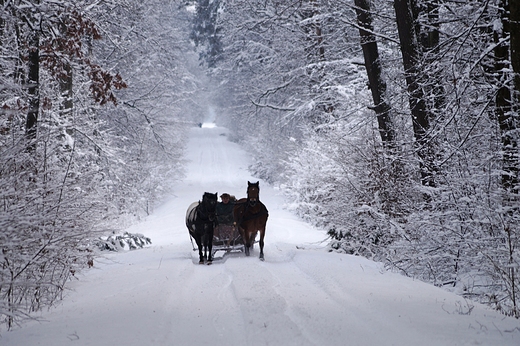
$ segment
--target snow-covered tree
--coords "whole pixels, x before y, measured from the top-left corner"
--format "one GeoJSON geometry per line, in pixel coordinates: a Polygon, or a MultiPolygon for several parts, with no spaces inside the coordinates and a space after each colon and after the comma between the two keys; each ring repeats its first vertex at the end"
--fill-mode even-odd
{"type": "Polygon", "coordinates": [[[190,36],[196,46],[200,48],[200,58],[205,61],[208,67],[215,67],[216,62],[221,58],[222,50],[221,36],[220,29],[217,24],[217,20],[220,7],[220,0],[197,0],[195,3],[196,13],[192,30],[190,36]]]}
{"type": "Polygon", "coordinates": [[[513,57],[515,34],[508,28],[515,13],[510,1],[467,1],[448,3],[434,0],[396,1],[394,5],[381,1],[307,1],[291,3],[276,1],[240,2],[224,0],[219,20],[223,35],[223,59],[212,72],[220,80],[229,116],[226,123],[235,133],[235,138],[248,148],[256,161],[251,170],[265,178],[280,184],[292,199],[292,206],[304,217],[329,230],[332,238],[331,249],[384,260],[391,268],[445,287],[453,287],[461,293],[493,304],[507,314],[518,315],[518,222],[515,218],[518,202],[514,190],[518,164],[517,131],[517,99],[513,98],[515,74],[513,57]],[[391,119],[395,146],[391,152],[384,149],[381,123],[375,106],[380,106],[384,90],[385,110],[394,109],[391,119]],[[372,59],[361,51],[376,40],[379,58],[372,59]],[[362,68],[375,63],[380,75],[366,76],[362,68]],[[379,93],[379,100],[369,93],[366,84],[379,93]],[[508,91],[507,97],[498,100],[500,90],[508,91]],[[510,190],[504,189],[504,177],[508,177],[510,190]],[[504,121],[497,118],[497,110],[502,112],[504,121]]]}
{"type": "Polygon", "coordinates": [[[183,173],[178,169],[182,150],[182,132],[192,116],[182,108],[192,102],[191,97],[198,86],[191,73],[188,37],[189,13],[180,9],[175,1],[85,1],[64,2],[36,1],[3,1],[0,13],[0,79],[0,201],[0,319],[8,328],[31,313],[59,299],[66,283],[79,270],[92,265],[96,239],[104,233],[113,234],[133,220],[151,211],[155,202],[168,188],[168,182],[183,173]]]}

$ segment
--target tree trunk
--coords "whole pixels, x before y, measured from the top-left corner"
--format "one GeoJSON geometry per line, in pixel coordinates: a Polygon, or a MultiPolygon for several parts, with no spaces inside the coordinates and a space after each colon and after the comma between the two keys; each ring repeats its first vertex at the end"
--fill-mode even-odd
{"type": "Polygon", "coordinates": [[[360,27],[359,29],[366,70],[369,82],[369,85],[374,103],[374,109],[376,113],[381,139],[384,145],[392,147],[395,139],[395,133],[392,125],[391,108],[386,99],[386,90],[387,86],[385,81],[382,76],[382,71],[381,62],[379,56],[377,42],[373,30],[372,17],[370,11],[370,0],[355,0],[357,20],[360,27]]]}
{"type": "Polygon", "coordinates": [[[509,5],[510,19],[510,40],[511,62],[514,75],[514,104],[516,117],[518,117],[519,106],[520,98],[520,1],[511,1],[509,5]]]}
{"type": "Polygon", "coordinates": [[[438,66],[440,62],[438,57],[439,53],[440,34],[439,33],[439,0],[427,0],[421,9],[426,12],[425,20],[426,22],[420,24],[420,39],[421,45],[424,51],[424,60],[428,65],[428,70],[430,71],[428,80],[425,80],[426,92],[429,94],[427,98],[433,101],[428,105],[434,109],[440,110],[445,104],[443,78],[442,74],[443,68],[438,66]]]}
{"type": "MultiPolygon", "coordinates": [[[[518,125],[518,116],[513,110],[512,88],[509,82],[509,69],[510,47],[505,43],[500,43],[500,41],[507,38],[510,34],[509,6],[507,0],[501,0],[499,6],[499,14],[502,27],[496,26],[494,33],[494,40],[497,45],[494,51],[495,64],[494,68],[497,76],[498,90],[496,96],[496,112],[501,134],[503,156],[502,171],[502,184],[505,190],[509,192],[518,193],[518,140],[516,132],[518,125]]],[[[512,56],[511,63],[518,58],[512,56]]]]}
{"type": "Polygon", "coordinates": [[[28,142],[27,149],[32,152],[36,147],[36,141],[40,99],[39,94],[39,70],[40,66],[39,51],[39,33],[34,32],[30,43],[28,59],[28,71],[27,82],[29,101],[29,107],[26,122],[26,134],[28,142]]]}
{"type": "MultiPolygon", "coordinates": [[[[321,22],[322,21],[315,21],[313,25],[316,39],[316,45],[318,49],[318,60],[321,61],[325,61],[325,49],[323,45],[322,27],[321,22]]],[[[313,6],[315,10],[313,14],[313,16],[315,15],[319,15],[320,9],[319,7],[320,5],[317,0],[311,0],[313,6]]]]}
{"type": "Polygon", "coordinates": [[[67,116],[72,114],[73,105],[72,80],[72,69],[70,64],[66,63],[64,66],[64,71],[63,71],[65,75],[60,77],[59,83],[60,89],[60,93],[62,98],[60,107],[62,116],[67,116]]]}
{"type": "MultiPolygon", "coordinates": [[[[60,109],[61,115],[66,117],[72,115],[73,107],[73,72],[71,64],[70,59],[73,59],[71,54],[67,61],[62,61],[63,67],[63,71],[59,75],[59,87],[61,99],[60,109]]],[[[66,24],[62,23],[60,26],[60,31],[63,38],[66,42],[68,33],[66,24]]],[[[65,50],[65,47],[57,47],[57,49],[65,50]]],[[[66,53],[62,59],[65,59],[66,53]]]]}
{"type": "Polygon", "coordinates": [[[423,185],[434,187],[435,185],[433,174],[436,170],[434,160],[434,154],[430,143],[428,139],[428,132],[430,125],[431,112],[427,107],[423,90],[421,87],[421,81],[428,79],[421,73],[419,64],[422,58],[420,45],[417,36],[417,19],[414,15],[411,0],[395,0],[394,4],[404,68],[408,92],[409,104],[412,116],[413,129],[416,142],[418,155],[420,162],[421,181],[423,185]]]}

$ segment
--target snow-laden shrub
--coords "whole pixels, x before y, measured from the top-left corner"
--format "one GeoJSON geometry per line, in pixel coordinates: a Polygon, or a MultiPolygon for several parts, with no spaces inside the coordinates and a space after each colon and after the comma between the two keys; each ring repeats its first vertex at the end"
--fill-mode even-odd
{"type": "Polygon", "coordinates": [[[416,168],[418,164],[407,156],[404,150],[389,153],[377,144],[376,135],[367,127],[346,123],[332,125],[325,131],[314,133],[310,132],[301,146],[285,164],[283,189],[288,195],[289,207],[304,219],[328,231],[331,250],[365,257],[384,262],[388,268],[450,290],[469,298],[491,305],[508,315],[518,316],[520,250],[518,205],[514,196],[508,197],[500,188],[500,173],[495,154],[477,152],[456,158],[465,164],[447,164],[436,173],[437,187],[422,187],[416,168]],[[357,129],[357,137],[349,130],[351,126],[357,129]]]}
{"type": "Polygon", "coordinates": [[[134,250],[143,247],[152,243],[150,238],[143,235],[139,233],[133,233],[125,232],[121,235],[111,235],[107,237],[101,237],[96,241],[96,245],[99,250],[103,251],[107,250],[109,251],[134,250]]]}
{"type": "Polygon", "coordinates": [[[319,227],[327,230],[331,240],[330,246],[331,250],[382,260],[387,246],[392,242],[401,228],[399,219],[405,215],[402,206],[392,202],[398,199],[405,203],[413,203],[413,194],[406,194],[410,180],[407,176],[401,173],[404,169],[398,170],[394,169],[399,163],[396,159],[382,155],[382,148],[377,147],[377,141],[366,140],[372,138],[375,134],[357,132],[354,136],[354,129],[358,130],[364,123],[354,118],[349,121],[336,122],[327,127],[323,126],[319,132],[309,132],[301,147],[291,159],[287,161],[283,187],[290,201],[289,207],[304,219],[319,227]]]}

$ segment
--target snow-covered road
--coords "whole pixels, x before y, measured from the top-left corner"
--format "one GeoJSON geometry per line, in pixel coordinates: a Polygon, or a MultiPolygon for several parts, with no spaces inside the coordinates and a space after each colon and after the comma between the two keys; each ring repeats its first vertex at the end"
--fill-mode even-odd
{"type": "Polygon", "coordinates": [[[321,242],[326,234],[302,222],[283,208],[284,200],[278,191],[261,181],[261,199],[270,211],[265,241],[265,262],[259,262],[257,248],[249,258],[241,254],[230,256],[210,266],[195,264],[197,257],[193,252],[184,221],[185,211],[190,203],[200,199],[204,192],[226,192],[244,198],[248,180],[258,181],[247,172],[249,159],[239,146],[228,141],[225,129],[214,127],[192,128],[187,151],[187,177],[174,186],[175,195],[168,199],[145,221],[127,230],[142,233],[152,238],[153,245],[142,250],[108,255],[71,284],[63,302],[40,316],[45,321],[29,323],[12,332],[4,332],[0,338],[0,345],[19,346],[45,345],[49,346],[72,345],[112,346],[119,345],[354,345],[520,345],[520,322],[432,286],[396,274],[383,271],[381,265],[362,258],[326,252],[321,242]]]}

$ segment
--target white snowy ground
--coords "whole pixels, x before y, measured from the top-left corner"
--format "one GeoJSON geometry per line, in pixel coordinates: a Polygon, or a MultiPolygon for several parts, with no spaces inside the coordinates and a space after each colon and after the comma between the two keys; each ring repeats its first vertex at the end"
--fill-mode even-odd
{"type": "Polygon", "coordinates": [[[0,345],[19,346],[45,345],[49,346],[72,345],[114,346],[161,345],[385,345],[520,345],[520,321],[505,317],[480,305],[466,301],[460,297],[424,283],[382,270],[381,265],[362,258],[326,252],[323,246],[324,233],[300,221],[283,208],[284,200],[275,189],[260,181],[261,198],[270,211],[265,241],[265,262],[259,261],[257,247],[251,257],[231,256],[210,266],[198,264],[184,223],[185,211],[190,203],[200,199],[204,192],[227,192],[244,198],[248,180],[257,181],[247,173],[248,159],[239,146],[228,141],[223,128],[204,127],[192,129],[187,156],[190,160],[186,179],[174,186],[175,194],[145,221],[127,230],[142,233],[152,238],[153,244],[146,249],[108,255],[69,286],[71,290],[57,307],[43,313],[41,322],[31,322],[16,330],[2,333],[0,345]]]}

